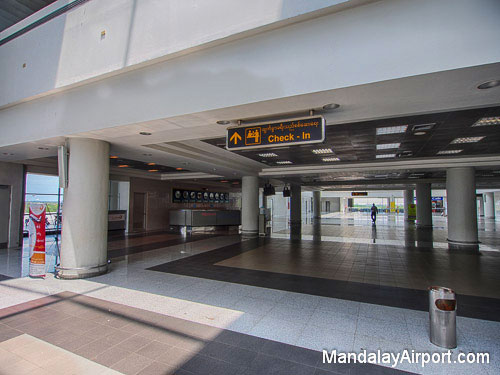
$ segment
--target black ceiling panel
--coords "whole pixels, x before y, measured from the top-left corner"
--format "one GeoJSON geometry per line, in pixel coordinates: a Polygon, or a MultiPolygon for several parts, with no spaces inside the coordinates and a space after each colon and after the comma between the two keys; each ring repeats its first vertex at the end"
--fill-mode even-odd
{"type": "MultiPolygon", "coordinates": [[[[474,155],[500,154],[500,125],[471,127],[475,122],[484,117],[500,117],[500,107],[485,108],[385,119],[327,126],[325,142],[317,144],[286,147],[268,148],[261,150],[236,151],[238,154],[271,166],[279,166],[279,161],[292,161],[292,165],[327,164],[340,162],[322,162],[323,157],[338,157],[342,162],[395,160],[394,158],[382,159],[377,159],[376,154],[396,154],[395,158],[416,158],[437,157],[439,151],[459,149],[464,151],[446,157],[474,155]],[[396,126],[408,125],[405,133],[377,135],[377,128],[396,126]],[[450,144],[456,138],[481,136],[486,137],[477,143],[450,144]],[[423,124],[434,124],[431,130],[422,135],[415,135],[412,130],[414,126],[423,124]],[[389,143],[401,143],[398,149],[377,150],[376,145],[389,143]],[[335,154],[314,154],[312,150],[321,148],[331,148],[335,154]],[[269,158],[263,158],[258,154],[273,152],[279,157],[269,158]]],[[[206,139],[205,142],[224,148],[225,138],[206,139]]]]}
{"type": "Polygon", "coordinates": [[[114,167],[118,167],[126,169],[132,169],[162,173],[170,173],[174,172],[176,173],[189,172],[188,170],[181,168],[176,168],[157,164],[152,162],[150,163],[128,159],[116,157],[111,156],[110,159],[110,166],[114,167]]]}
{"type": "Polygon", "coordinates": [[[0,32],[28,17],[32,14],[47,6],[56,1],[57,0],[0,0],[0,32]]]}

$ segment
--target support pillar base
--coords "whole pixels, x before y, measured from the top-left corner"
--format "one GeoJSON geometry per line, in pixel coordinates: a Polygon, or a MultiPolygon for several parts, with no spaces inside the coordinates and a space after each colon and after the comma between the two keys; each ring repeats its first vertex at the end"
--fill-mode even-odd
{"type": "Polygon", "coordinates": [[[241,235],[243,239],[257,238],[259,235],[258,231],[248,230],[244,231],[243,232],[242,230],[241,235]]]}
{"type": "Polygon", "coordinates": [[[433,227],[433,225],[419,224],[417,222],[416,226],[417,228],[426,229],[432,229],[433,227]]]}
{"type": "Polygon", "coordinates": [[[459,241],[448,239],[447,240],[449,249],[452,250],[461,250],[477,252],[479,250],[479,246],[480,242],[478,241],[469,242],[465,241],[459,241]]]}
{"type": "Polygon", "coordinates": [[[70,268],[56,267],[56,278],[65,279],[80,279],[93,277],[97,276],[102,275],[108,272],[108,263],[101,265],[88,267],[76,268],[70,268]]]}

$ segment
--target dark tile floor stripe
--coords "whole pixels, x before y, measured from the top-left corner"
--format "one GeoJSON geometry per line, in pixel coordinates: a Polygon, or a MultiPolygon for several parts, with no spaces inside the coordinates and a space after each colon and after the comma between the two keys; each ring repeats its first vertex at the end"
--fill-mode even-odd
{"type": "MultiPolygon", "coordinates": [[[[269,243],[273,239],[256,239],[245,241],[189,257],[148,268],[149,270],[210,279],[287,291],[375,304],[424,311],[428,311],[428,293],[424,290],[386,286],[355,282],[319,278],[222,266],[218,266],[214,264],[269,243]]],[[[457,315],[467,317],[496,321],[500,321],[500,299],[466,295],[457,295],[457,315]]]]}
{"type": "Polygon", "coordinates": [[[0,274],[0,281],[12,279],[13,278],[2,274],[0,274]]]}
{"type": "Polygon", "coordinates": [[[108,250],[108,258],[112,259],[115,258],[128,255],[154,250],[165,247],[168,247],[191,242],[202,240],[213,237],[215,237],[218,235],[210,234],[197,234],[184,237],[180,236],[177,238],[166,240],[140,245],[126,247],[118,249],[108,250]]]}
{"type": "Polygon", "coordinates": [[[301,375],[336,374],[412,374],[373,364],[324,364],[322,352],[316,351],[197,323],[70,292],[61,293],[0,310],[0,342],[24,333],[28,334],[111,368],[133,371],[129,366],[139,365],[143,368],[166,368],[176,374],[258,375],[267,374],[301,375]],[[186,345],[194,346],[186,352],[186,345]]]}
{"type": "Polygon", "coordinates": [[[134,238],[148,237],[151,236],[169,234],[176,234],[178,233],[173,233],[169,231],[162,231],[146,232],[130,233],[126,233],[123,231],[112,231],[108,232],[108,242],[110,242],[134,238]]]}

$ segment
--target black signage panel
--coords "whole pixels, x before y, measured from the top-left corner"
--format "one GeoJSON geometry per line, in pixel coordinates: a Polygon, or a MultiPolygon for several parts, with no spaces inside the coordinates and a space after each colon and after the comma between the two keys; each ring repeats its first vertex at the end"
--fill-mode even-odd
{"type": "Polygon", "coordinates": [[[368,192],[351,192],[351,196],[368,196],[368,192]]]}
{"type": "Polygon", "coordinates": [[[198,191],[178,189],[173,189],[172,200],[173,203],[229,203],[229,193],[213,192],[203,191],[198,191]]]}
{"type": "Polygon", "coordinates": [[[325,119],[321,116],[315,116],[277,122],[257,124],[243,127],[227,128],[226,148],[229,150],[252,149],[285,146],[323,142],[325,137],[325,119]]]}

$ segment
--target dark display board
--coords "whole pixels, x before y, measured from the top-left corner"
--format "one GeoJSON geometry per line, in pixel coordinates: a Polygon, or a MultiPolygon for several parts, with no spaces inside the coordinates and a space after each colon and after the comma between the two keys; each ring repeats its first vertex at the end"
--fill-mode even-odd
{"type": "Polygon", "coordinates": [[[172,196],[172,202],[175,203],[229,203],[229,193],[225,192],[196,191],[196,190],[173,189],[172,196]]]}
{"type": "Polygon", "coordinates": [[[351,192],[351,196],[368,196],[368,192],[351,192]]]}
{"type": "Polygon", "coordinates": [[[274,147],[316,143],[323,142],[325,137],[325,119],[321,116],[315,116],[277,122],[259,124],[243,127],[227,128],[226,147],[229,150],[235,150],[274,147]]]}

